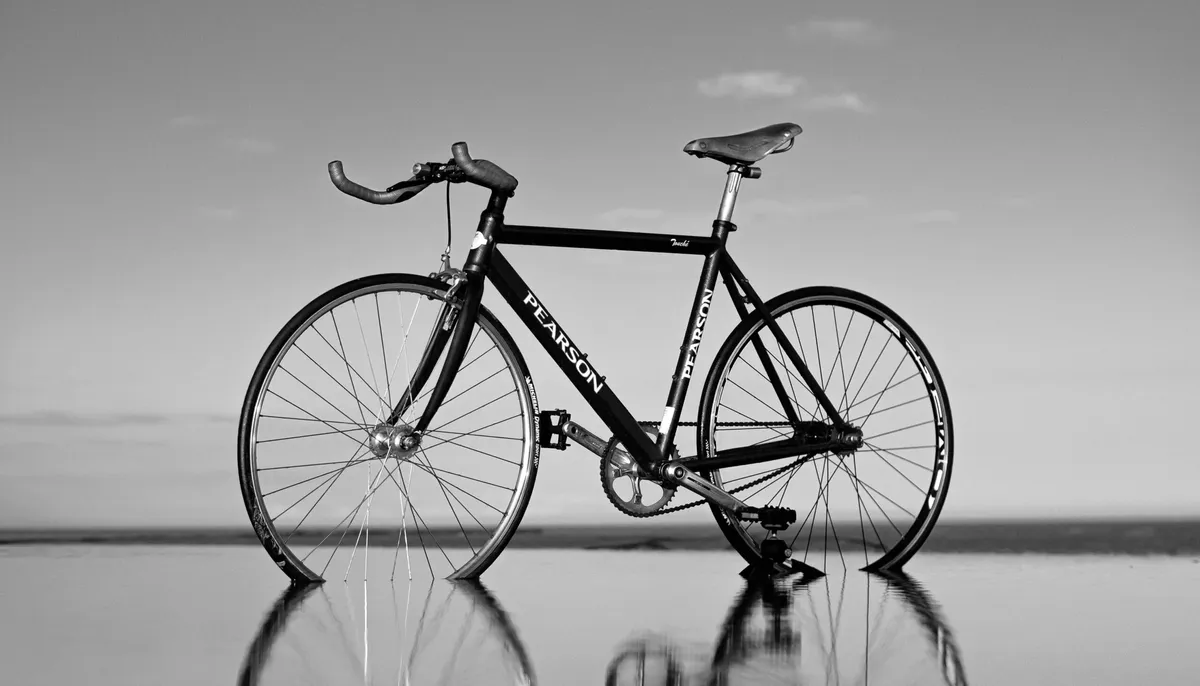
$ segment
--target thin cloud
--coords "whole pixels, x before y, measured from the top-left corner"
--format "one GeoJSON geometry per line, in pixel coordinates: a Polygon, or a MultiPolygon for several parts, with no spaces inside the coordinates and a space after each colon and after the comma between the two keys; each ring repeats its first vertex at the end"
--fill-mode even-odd
{"type": "Polygon", "coordinates": [[[169,127],[179,129],[188,129],[197,128],[206,125],[208,121],[198,116],[189,114],[172,117],[168,122],[169,127]]]}
{"type": "Polygon", "coordinates": [[[813,198],[795,201],[781,201],[768,198],[757,198],[739,201],[734,213],[742,216],[755,215],[766,217],[775,217],[798,218],[833,214],[861,208],[870,204],[868,197],[858,194],[847,195],[824,198],[813,198]]]}
{"type": "Polygon", "coordinates": [[[263,139],[251,137],[238,137],[226,141],[226,145],[240,153],[254,155],[262,155],[271,153],[275,151],[276,147],[272,142],[263,139]]]}
{"type": "Polygon", "coordinates": [[[803,107],[808,110],[818,111],[845,110],[862,114],[868,114],[876,111],[876,107],[866,101],[861,95],[851,92],[812,95],[803,102],[803,107]]]}
{"type": "Polygon", "coordinates": [[[237,218],[239,214],[237,208],[204,206],[206,207],[199,207],[197,211],[201,218],[214,221],[227,222],[237,218]]]}
{"type": "Polygon", "coordinates": [[[957,222],[960,218],[960,214],[954,210],[944,209],[933,209],[914,214],[911,218],[912,223],[918,225],[922,225],[957,222]]]}
{"type": "MultiPolygon", "coordinates": [[[[850,194],[841,196],[785,201],[768,198],[747,198],[739,201],[735,209],[735,217],[763,219],[791,219],[815,217],[851,211],[870,205],[869,198],[858,194],[850,194]]],[[[698,233],[711,227],[712,212],[674,211],[643,208],[616,208],[600,215],[601,219],[612,225],[622,225],[667,233],[698,233]]]]}
{"type": "Polygon", "coordinates": [[[77,428],[87,427],[159,426],[180,422],[224,423],[236,422],[237,418],[233,415],[189,412],[174,414],[129,412],[121,413],[92,413],[56,410],[44,410],[31,412],[0,414],[0,426],[77,428]]]}
{"type": "Polygon", "coordinates": [[[740,100],[759,99],[792,100],[799,108],[811,111],[827,111],[840,110],[863,114],[874,112],[877,108],[861,94],[848,91],[826,91],[813,87],[805,77],[798,75],[791,75],[778,71],[748,71],[744,72],[729,72],[699,81],[698,90],[702,95],[712,98],[731,98],[740,100]]]}
{"type": "Polygon", "coordinates": [[[0,425],[47,427],[48,426],[70,427],[89,426],[159,425],[169,422],[170,418],[166,415],[138,413],[88,414],[50,410],[34,412],[0,415],[0,425]]]}
{"type": "Polygon", "coordinates": [[[631,221],[655,220],[660,218],[666,213],[662,210],[657,209],[627,208],[622,207],[604,212],[599,217],[601,221],[611,224],[618,224],[631,221]]]}
{"type": "Polygon", "coordinates": [[[790,76],[778,71],[748,71],[737,73],[726,73],[712,78],[701,80],[698,85],[701,94],[714,98],[731,97],[739,99],[762,98],[783,98],[795,96],[806,88],[808,82],[801,76],[790,76]]]}
{"type": "Polygon", "coordinates": [[[816,39],[851,45],[874,45],[883,42],[889,36],[887,32],[864,20],[849,18],[840,18],[836,19],[814,20],[788,27],[788,33],[794,39],[804,41],[816,39]]]}

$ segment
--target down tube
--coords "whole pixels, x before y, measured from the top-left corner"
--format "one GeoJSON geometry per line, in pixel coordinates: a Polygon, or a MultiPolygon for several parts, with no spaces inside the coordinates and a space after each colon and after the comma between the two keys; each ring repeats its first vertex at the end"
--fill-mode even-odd
{"type": "Polygon", "coordinates": [[[492,249],[488,278],[546,350],[550,356],[597,414],[616,435],[641,468],[653,474],[652,465],[662,459],[655,445],[612,391],[604,377],[570,339],[556,319],[552,317],[498,249],[492,249]]]}

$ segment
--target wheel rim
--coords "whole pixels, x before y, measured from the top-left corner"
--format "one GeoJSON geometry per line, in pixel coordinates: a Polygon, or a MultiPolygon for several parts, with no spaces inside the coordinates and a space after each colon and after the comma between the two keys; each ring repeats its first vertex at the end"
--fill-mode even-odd
{"type": "MultiPolygon", "coordinates": [[[[918,549],[935,521],[948,487],[952,451],[948,401],[935,365],[917,336],[893,313],[866,298],[831,295],[815,295],[794,299],[773,309],[777,322],[841,415],[864,432],[864,447],[845,455],[820,454],[786,468],[792,460],[722,469],[708,475],[715,484],[728,490],[771,477],[736,494],[750,506],[780,505],[797,510],[797,523],[779,535],[789,544],[793,557],[821,570],[853,568],[884,569],[902,564],[918,549]]],[[[801,421],[828,421],[771,332],[760,324],[749,328],[734,346],[720,377],[706,429],[712,451],[790,436],[786,414],[750,341],[757,335],[763,342],[801,421]]],[[[740,547],[756,555],[765,532],[759,527],[723,516],[722,525],[740,547]]]]}
{"type": "MultiPolygon", "coordinates": [[[[330,300],[298,325],[270,362],[256,391],[244,445],[243,481],[252,484],[252,499],[261,515],[252,518],[265,545],[278,547],[277,562],[294,576],[316,579],[355,567],[378,575],[384,567],[367,561],[380,548],[391,558],[391,575],[412,576],[413,567],[425,568],[436,577],[464,578],[478,575],[495,558],[517,525],[529,495],[536,466],[532,430],[533,404],[524,365],[489,315],[481,313],[460,371],[419,447],[411,452],[388,450],[380,455],[370,450],[369,432],[385,420],[404,390],[438,319],[444,301],[441,289],[413,284],[376,284],[354,289],[330,300]]],[[[417,423],[441,367],[440,361],[414,403],[396,425],[417,423]]]]}

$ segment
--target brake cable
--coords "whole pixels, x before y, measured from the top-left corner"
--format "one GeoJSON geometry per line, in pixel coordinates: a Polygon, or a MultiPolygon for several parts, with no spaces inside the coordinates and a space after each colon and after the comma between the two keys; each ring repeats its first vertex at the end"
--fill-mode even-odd
{"type": "Polygon", "coordinates": [[[443,273],[447,272],[451,269],[450,260],[452,246],[451,211],[450,190],[452,184],[446,181],[446,201],[447,223],[447,243],[441,257],[441,268],[443,273]]]}

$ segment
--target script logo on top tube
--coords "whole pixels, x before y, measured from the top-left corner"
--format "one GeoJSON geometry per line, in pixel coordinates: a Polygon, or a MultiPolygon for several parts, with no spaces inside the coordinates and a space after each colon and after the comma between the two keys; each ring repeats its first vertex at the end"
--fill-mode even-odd
{"type": "Polygon", "coordinates": [[[549,333],[551,339],[562,351],[568,362],[574,366],[576,372],[588,382],[597,394],[604,386],[604,380],[597,376],[584,357],[569,339],[558,324],[550,317],[548,312],[539,304],[531,291],[522,301],[533,309],[535,317],[549,333]]]}

